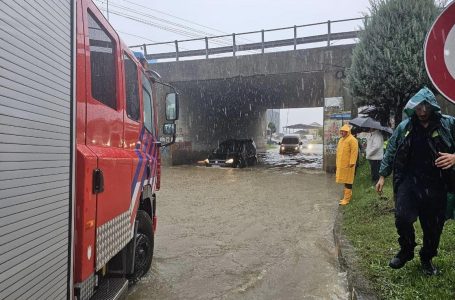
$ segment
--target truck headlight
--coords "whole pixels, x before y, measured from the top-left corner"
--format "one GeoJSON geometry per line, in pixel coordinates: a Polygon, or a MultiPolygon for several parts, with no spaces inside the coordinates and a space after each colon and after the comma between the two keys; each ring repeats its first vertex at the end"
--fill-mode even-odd
{"type": "Polygon", "coordinates": [[[295,150],[298,150],[300,148],[297,146],[296,145],[295,150]]]}
{"type": "Polygon", "coordinates": [[[209,164],[209,159],[205,159],[204,162],[205,164],[209,164]]]}
{"type": "Polygon", "coordinates": [[[234,159],[232,158],[228,159],[224,162],[227,164],[232,164],[234,161],[234,159]]]}

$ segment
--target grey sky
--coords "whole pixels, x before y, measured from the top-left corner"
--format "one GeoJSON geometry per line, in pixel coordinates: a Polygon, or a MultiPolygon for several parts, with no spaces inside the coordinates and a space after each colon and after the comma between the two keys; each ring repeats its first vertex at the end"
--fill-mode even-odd
{"type": "MultiPolygon", "coordinates": [[[[147,21],[161,24],[166,27],[177,27],[155,19],[159,18],[216,35],[224,33],[235,33],[283,27],[350,18],[361,17],[368,12],[369,0],[285,0],[275,1],[253,0],[164,0],[160,1],[140,0],[94,0],[100,8],[106,9],[106,2],[109,1],[110,14],[109,19],[116,30],[121,31],[121,35],[128,45],[139,44],[151,41],[146,41],[142,38],[125,34],[133,34],[159,42],[185,39],[189,38],[155,27],[136,22],[114,14],[116,12],[135,14],[133,10],[143,12],[141,18],[147,21]],[[193,22],[191,23],[171,17],[171,15],[193,22]],[[193,23],[201,24],[219,31],[198,26],[193,23]],[[152,10],[158,10],[164,14],[152,10]]],[[[200,32],[199,36],[205,36],[200,32]]]]}
{"type": "MultiPolygon", "coordinates": [[[[285,109],[280,109],[280,127],[282,127],[289,125],[300,124],[310,124],[314,122],[321,124],[323,123],[323,107],[318,107],[316,108],[307,108],[285,109]]],[[[283,128],[280,128],[281,133],[283,128]]]]}

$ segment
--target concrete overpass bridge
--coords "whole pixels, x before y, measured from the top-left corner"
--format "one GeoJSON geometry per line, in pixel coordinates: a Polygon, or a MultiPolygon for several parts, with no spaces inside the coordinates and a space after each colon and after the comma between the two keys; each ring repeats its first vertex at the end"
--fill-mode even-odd
{"type": "MultiPolygon", "coordinates": [[[[351,55],[355,44],[331,45],[335,41],[351,39],[357,37],[358,31],[331,33],[330,28],[332,22],[328,21],[328,32],[324,35],[298,38],[295,33],[293,39],[256,43],[230,47],[221,47],[209,49],[207,41],[205,49],[194,50],[179,52],[177,43],[175,52],[151,54],[147,52],[147,45],[141,45],[148,59],[175,58],[170,62],[158,62],[152,67],[162,76],[163,80],[172,83],[180,91],[180,119],[177,125],[177,144],[164,156],[174,164],[194,162],[205,158],[209,150],[225,139],[252,137],[260,147],[264,146],[266,126],[265,113],[267,109],[323,107],[327,98],[344,99],[341,110],[350,110],[352,101],[343,85],[344,71],[351,65],[351,55]],[[327,42],[326,46],[306,49],[297,49],[298,44],[327,42]],[[274,46],[291,46],[291,50],[277,52],[265,53],[265,49],[274,46]],[[210,59],[210,55],[229,52],[233,56],[210,59]],[[239,51],[260,50],[259,54],[239,55],[239,51]],[[193,55],[206,57],[198,60],[179,60],[193,55]]],[[[328,171],[333,168],[334,160],[329,148],[325,146],[325,167],[328,171]]],[[[326,143],[331,143],[328,135],[326,143]]],[[[235,45],[235,34],[232,43],[235,45]]]]}

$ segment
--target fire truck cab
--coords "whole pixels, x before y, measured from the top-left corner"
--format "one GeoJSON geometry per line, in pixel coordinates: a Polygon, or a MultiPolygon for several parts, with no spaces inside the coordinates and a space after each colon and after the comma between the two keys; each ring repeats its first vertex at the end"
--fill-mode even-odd
{"type": "Polygon", "coordinates": [[[157,218],[156,192],[160,186],[160,148],[158,118],[165,119],[162,133],[175,137],[175,122],[178,118],[178,95],[172,87],[160,81],[148,67],[146,60],[140,54],[130,51],[93,2],[88,0],[35,1],[25,3],[6,0],[0,6],[2,47],[0,54],[0,138],[0,294],[1,299],[31,298],[54,299],[115,299],[125,293],[129,282],[135,282],[149,270],[152,261],[157,218]],[[161,99],[157,99],[157,85],[162,85],[170,91],[161,99]],[[163,117],[159,112],[158,100],[162,104],[163,117]]]}

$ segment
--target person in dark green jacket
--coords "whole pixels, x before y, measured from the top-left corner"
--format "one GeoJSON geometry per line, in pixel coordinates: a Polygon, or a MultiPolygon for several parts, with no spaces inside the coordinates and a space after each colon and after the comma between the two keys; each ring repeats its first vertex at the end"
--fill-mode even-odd
{"type": "Polygon", "coordinates": [[[375,189],[381,194],[384,183],[384,178],[393,172],[393,183],[395,202],[395,223],[399,239],[400,251],[392,259],[389,264],[390,268],[398,269],[403,267],[408,261],[413,259],[416,244],[413,223],[419,218],[423,232],[423,245],[419,251],[423,273],[430,275],[436,274],[437,270],[432,263],[432,258],[437,255],[437,250],[445,219],[447,200],[447,194],[452,188],[451,176],[452,168],[455,164],[455,118],[440,114],[440,108],[434,95],[428,88],[424,87],[408,101],[405,107],[405,112],[409,118],[405,119],[398,125],[389,141],[379,172],[380,176],[375,189]]]}

